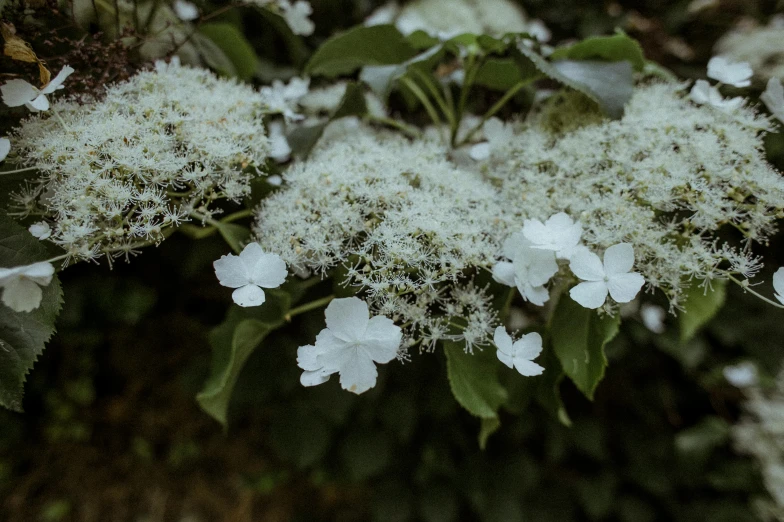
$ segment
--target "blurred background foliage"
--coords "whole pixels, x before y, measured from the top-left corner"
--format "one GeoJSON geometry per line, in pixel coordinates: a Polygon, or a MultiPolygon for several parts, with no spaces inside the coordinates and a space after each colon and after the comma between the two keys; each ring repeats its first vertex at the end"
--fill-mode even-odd
{"type": "MultiPolygon", "coordinates": [[[[784,322],[777,311],[730,287],[726,306],[704,331],[684,345],[670,317],[665,335],[654,336],[639,321],[624,321],[620,335],[608,346],[609,370],[591,404],[566,380],[560,384],[572,426],[565,426],[537,404],[509,403],[523,415],[504,414],[501,429],[479,450],[479,422],[460,408],[449,391],[442,354],[415,356],[411,364],[384,367],[377,387],[359,398],[341,391],[334,380],[318,388],[300,387],[295,348],[313,338],[323,325],[320,310],[301,317],[267,338],[245,366],[232,399],[227,431],[198,408],[195,399],[209,367],[208,331],[222,321],[229,295],[215,283],[211,263],[227,250],[217,236],[196,242],[176,235],[156,249],[148,249],[131,264],[74,266],[61,275],[66,299],[57,334],[29,377],[23,415],[0,410],[0,519],[11,521],[340,521],[605,521],[642,522],[661,520],[739,522],[754,519],[748,503],[764,490],[755,462],[732,451],[728,427],[738,419],[742,392],[725,382],[720,368],[743,358],[754,358],[773,375],[781,365],[784,322]]],[[[763,22],[784,7],[775,0],[721,0],[697,11],[689,0],[586,2],[574,0],[526,0],[523,4],[529,16],[542,19],[558,40],[609,33],[619,26],[641,41],[647,56],[687,78],[701,76],[716,40],[743,17],[763,22]]],[[[379,3],[370,1],[314,0],[315,34],[303,39],[281,29],[276,20],[245,8],[228,10],[210,22],[235,27],[258,59],[246,79],[263,81],[294,74],[316,46],[334,32],[360,23],[379,3]]],[[[55,71],[76,57],[72,42],[81,40],[83,92],[130,75],[138,63],[125,46],[111,46],[95,25],[83,29],[55,23],[62,16],[53,3],[37,32],[24,33],[55,71]],[[91,75],[102,55],[104,76],[91,75]]],[[[769,138],[769,153],[779,168],[784,167],[784,145],[779,134],[769,138]]],[[[784,251],[781,242],[771,244],[763,257],[784,265],[784,251]]],[[[41,3],[24,11],[20,15],[40,17],[41,3]]]]}

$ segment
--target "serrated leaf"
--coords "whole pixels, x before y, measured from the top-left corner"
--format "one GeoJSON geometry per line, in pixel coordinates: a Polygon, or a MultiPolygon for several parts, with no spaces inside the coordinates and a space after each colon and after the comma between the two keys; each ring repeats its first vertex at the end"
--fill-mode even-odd
{"type": "Polygon", "coordinates": [[[724,304],[726,296],[726,281],[719,280],[712,282],[713,290],[707,290],[694,283],[686,292],[686,296],[684,304],[685,309],[678,315],[680,330],[680,341],[685,343],[692,339],[699,329],[714,317],[724,304]]]}
{"type": "MultiPolygon", "coordinates": [[[[22,411],[23,386],[27,375],[44,349],[55,330],[55,321],[62,305],[62,291],[56,274],[49,285],[42,288],[43,297],[40,306],[31,312],[17,312],[0,303],[0,405],[15,411],[22,411]]],[[[0,267],[12,267],[31,264],[49,258],[46,248],[26,230],[2,213],[0,219],[0,267]]]]}
{"type": "Polygon", "coordinates": [[[587,309],[565,296],[558,303],[551,322],[551,338],[554,351],[558,358],[565,373],[585,396],[592,400],[596,388],[604,375],[607,361],[604,351],[605,344],[613,339],[618,332],[620,323],[620,315],[613,316],[605,315],[600,317],[595,310],[587,309]]]}
{"type": "Polygon", "coordinates": [[[236,68],[230,58],[225,54],[223,50],[208,37],[197,32],[191,36],[191,40],[205,64],[217,72],[226,76],[237,76],[236,68]]]}
{"type": "Polygon", "coordinates": [[[313,76],[318,75],[329,77],[334,77],[351,73],[361,67],[400,64],[416,55],[416,50],[398,30],[393,25],[379,25],[367,27],[360,26],[334,36],[328,40],[314,53],[306,67],[306,73],[313,76]]]}
{"type": "Polygon", "coordinates": [[[383,66],[369,66],[363,67],[359,77],[360,80],[367,84],[376,95],[385,100],[387,97],[394,81],[400,78],[408,71],[409,67],[427,62],[443,51],[443,46],[439,45],[427,50],[400,64],[383,66]]]}
{"type": "Polygon", "coordinates": [[[222,424],[226,429],[228,408],[233,390],[245,362],[268,334],[284,324],[284,317],[290,307],[290,297],[283,291],[265,290],[267,300],[261,307],[247,308],[232,306],[225,321],[210,332],[209,340],[213,353],[210,374],[201,391],[197,394],[196,399],[202,409],[222,424]]]}
{"type": "Polygon", "coordinates": [[[581,92],[596,102],[607,115],[615,119],[622,117],[625,105],[630,100],[633,93],[633,71],[632,64],[626,61],[612,62],[563,60],[551,63],[531,49],[524,46],[518,46],[518,51],[540,71],[552,79],[581,92]]]}
{"type": "Polygon", "coordinates": [[[550,59],[554,61],[563,59],[574,60],[584,60],[599,59],[611,62],[626,61],[631,63],[635,71],[641,72],[646,64],[642,47],[638,41],[620,31],[612,36],[591,37],[567,47],[557,49],[550,55],[550,59]]]}
{"type": "Polygon", "coordinates": [[[233,24],[220,22],[222,23],[214,23],[202,24],[199,28],[199,32],[208,38],[219,48],[232,64],[234,69],[235,75],[241,79],[246,80],[252,78],[257,68],[258,62],[258,57],[253,48],[239,29],[233,24]]]}
{"type": "Polygon", "coordinates": [[[498,417],[498,409],[507,400],[507,392],[501,385],[498,375],[498,362],[492,348],[487,348],[481,351],[477,350],[472,354],[464,352],[464,343],[445,341],[443,345],[447,361],[447,373],[450,387],[455,398],[460,405],[473,415],[485,419],[493,419],[498,417]]]}
{"type": "Polygon", "coordinates": [[[521,81],[523,77],[520,69],[514,60],[510,58],[488,58],[480,67],[474,79],[475,84],[503,92],[508,90],[521,81]]]}

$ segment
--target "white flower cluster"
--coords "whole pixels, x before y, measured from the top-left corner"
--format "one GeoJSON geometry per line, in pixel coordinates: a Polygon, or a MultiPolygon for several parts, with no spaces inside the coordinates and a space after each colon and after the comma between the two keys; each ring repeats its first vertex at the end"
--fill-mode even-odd
{"type": "Polygon", "coordinates": [[[739,423],[733,426],[732,433],[736,448],[755,457],[759,463],[765,486],[773,501],[760,501],[756,506],[763,520],[784,520],[784,372],[780,372],[774,388],[770,390],[763,390],[756,386],[746,390],[749,399],[743,405],[745,412],[739,423]]]}
{"type": "Polygon", "coordinates": [[[438,142],[420,141],[412,143],[397,134],[375,131],[347,118],[331,125],[322,141],[306,162],[295,164],[284,175],[284,188],[263,202],[257,217],[255,235],[265,251],[276,253],[298,273],[313,271],[321,273],[343,266],[345,284],[364,288],[371,310],[394,319],[397,324],[407,324],[408,336],[405,343],[432,346],[438,339],[465,339],[468,346],[486,343],[497,321],[481,288],[471,285],[466,273],[478,267],[491,268],[501,241],[496,191],[477,174],[452,166],[438,142]]]}
{"type": "Polygon", "coordinates": [[[312,34],[315,28],[315,24],[309,18],[312,13],[312,7],[309,1],[303,0],[297,0],[293,2],[290,0],[246,0],[246,4],[253,5],[277,12],[283,17],[287,24],[294,34],[306,36],[312,34]]]}
{"type": "Polygon", "coordinates": [[[445,40],[462,33],[485,34],[499,36],[511,32],[528,32],[541,41],[549,41],[550,33],[540,20],[529,20],[519,6],[508,0],[415,0],[401,8],[394,2],[390,2],[373,13],[366,21],[366,25],[373,25],[393,23],[403,34],[410,34],[418,30],[424,31],[431,35],[445,40]]]}
{"type": "MultiPolygon", "coordinates": [[[[675,308],[683,286],[692,278],[713,280],[730,271],[750,278],[759,268],[759,260],[746,249],[737,249],[717,240],[718,229],[727,226],[740,230],[750,241],[764,242],[775,229],[775,221],[784,207],[784,179],[765,159],[761,132],[770,122],[744,106],[729,114],[692,103],[680,85],[657,83],[638,87],[621,121],[594,121],[575,112],[569,116],[573,121],[588,120],[585,126],[563,130],[551,125],[547,108],[518,130],[510,129],[510,138],[495,146],[488,160],[476,165],[500,190],[505,219],[511,233],[517,230],[522,219],[543,219],[564,211],[583,225],[582,242],[593,251],[602,251],[620,243],[630,243],[637,258],[636,267],[650,286],[664,290],[675,308]]],[[[561,96],[551,100],[561,109],[580,105],[564,103],[561,96]]]]}
{"type": "Polygon", "coordinates": [[[175,61],[169,64],[158,62],[154,70],[142,72],[126,82],[108,87],[103,100],[81,106],[67,102],[58,102],[53,107],[57,116],[37,116],[27,120],[13,134],[19,165],[37,169],[41,176],[14,197],[19,214],[43,217],[51,227],[49,240],[63,247],[72,260],[92,259],[104,254],[118,256],[132,251],[137,244],[162,241],[167,227],[177,225],[194,211],[207,218],[212,215],[212,203],[221,198],[238,201],[249,193],[249,183],[268,157],[269,147],[262,116],[270,111],[266,97],[248,86],[219,78],[205,70],[182,66],[175,61]]]}

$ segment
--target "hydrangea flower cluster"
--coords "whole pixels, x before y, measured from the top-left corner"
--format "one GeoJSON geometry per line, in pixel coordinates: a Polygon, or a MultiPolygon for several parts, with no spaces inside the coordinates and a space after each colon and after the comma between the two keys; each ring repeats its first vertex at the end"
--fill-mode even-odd
{"type": "MultiPolygon", "coordinates": [[[[776,229],[775,221],[784,208],[784,179],[765,159],[762,136],[771,123],[748,107],[739,107],[732,115],[693,103],[680,84],[655,83],[637,88],[621,121],[592,121],[591,115],[571,114],[572,121],[589,121],[583,127],[571,128],[551,124],[547,107],[522,125],[505,144],[497,144],[488,160],[476,165],[501,191],[503,218],[512,232],[523,219],[543,219],[564,211],[582,224],[582,242],[597,254],[619,243],[630,243],[636,258],[635,268],[651,287],[663,290],[677,309],[682,291],[694,279],[709,281],[732,273],[750,277],[758,271],[761,263],[749,250],[718,241],[717,233],[723,226],[737,228],[749,241],[764,242],[776,229]]],[[[582,105],[563,103],[561,96],[552,100],[560,109],[582,105]]]]}
{"type": "Polygon", "coordinates": [[[15,197],[16,213],[41,217],[52,228],[48,240],[62,246],[72,260],[92,259],[102,255],[113,256],[126,255],[139,245],[160,242],[168,229],[193,215],[211,217],[216,199],[239,200],[249,194],[249,182],[265,164],[269,147],[262,116],[271,111],[265,96],[246,85],[218,78],[206,70],[182,66],[175,60],[170,65],[159,61],[154,70],[142,72],[126,82],[107,88],[104,100],[80,106],[71,102],[57,102],[53,107],[59,117],[37,116],[27,120],[13,134],[19,166],[36,168],[40,176],[15,197]]]}
{"type": "Polygon", "coordinates": [[[372,312],[392,317],[397,324],[407,324],[405,344],[431,346],[440,338],[462,338],[470,346],[487,342],[496,322],[483,289],[472,285],[466,274],[477,267],[491,268],[501,241],[496,191],[479,174],[462,170],[450,163],[438,142],[418,141],[413,143],[398,134],[375,131],[348,119],[334,123],[308,160],[294,165],[284,173],[284,188],[264,201],[258,213],[255,233],[265,251],[276,253],[297,273],[344,270],[339,277],[347,285],[364,289],[372,312]],[[454,321],[462,321],[461,333],[455,332],[454,321]]]}

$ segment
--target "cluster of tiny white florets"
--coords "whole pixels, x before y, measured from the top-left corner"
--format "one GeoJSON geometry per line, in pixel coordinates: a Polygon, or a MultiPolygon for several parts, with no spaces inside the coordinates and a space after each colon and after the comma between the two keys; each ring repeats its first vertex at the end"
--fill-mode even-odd
{"type": "Polygon", "coordinates": [[[15,196],[16,213],[41,217],[51,225],[50,240],[63,247],[73,260],[90,259],[104,254],[117,256],[131,252],[138,244],[162,241],[167,227],[176,226],[195,212],[203,218],[212,216],[214,202],[219,199],[240,200],[249,194],[249,182],[265,164],[269,147],[262,116],[269,111],[265,96],[242,84],[218,78],[206,70],[159,62],[154,70],[142,72],[126,82],[109,87],[101,101],[84,105],[67,102],[56,103],[53,111],[27,119],[13,135],[19,166],[36,168],[41,175],[15,196]]]}
{"type": "MultiPolygon", "coordinates": [[[[775,229],[775,221],[784,207],[784,179],[766,160],[761,136],[770,123],[749,108],[740,106],[731,113],[690,101],[683,85],[659,83],[638,87],[621,120],[596,122],[592,117],[585,126],[560,132],[551,126],[546,110],[518,131],[507,124],[496,136],[486,160],[478,163],[480,169],[500,190],[505,221],[512,233],[524,218],[545,219],[558,212],[566,212],[585,227],[582,239],[587,247],[599,251],[622,242],[633,244],[637,268],[651,287],[663,289],[675,308],[683,286],[691,278],[711,280],[730,272],[749,277],[759,269],[759,260],[744,248],[738,249],[717,240],[717,230],[726,226],[737,228],[750,241],[763,242],[775,229]]],[[[570,117],[577,122],[582,116],[576,113],[570,117]]],[[[560,104],[564,107],[579,107],[573,103],[560,104]]]]}
{"type": "Polygon", "coordinates": [[[486,342],[494,325],[491,309],[482,290],[468,284],[471,269],[492,267],[500,242],[496,191],[476,173],[459,169],[448,161],[440,144],[426,140],[411,142],[397,134],[374,131],[349,119],[332,125],[323,141],[307,161],[292,166],[284,175],[284,189],[264,201],[257,216],[256,233],[259,242],[265,250],[279,254],[296,271],[315,271],[321,273],[342,266],[345,271],[344,284],[363,288],[372,311],[386,315],[420,333],[413,342],[434,341],[455,334],[449,320],[458,317],[466,319],[469,325],[462,324],[468,346],[486,342]]]}
{"type": "Polygon", "coordinates": [[[745,413],[740,422],[733,427],[732,432],[736,447],[741,451],[754,456],[758,461],[765,486],[773,501],[761,500],[755,506],[764,520],[784,520],[784,371],[778,375],[775,388],[764,391],[757,386],[746,389],[749,397],[744,404],[745,413]]]}

